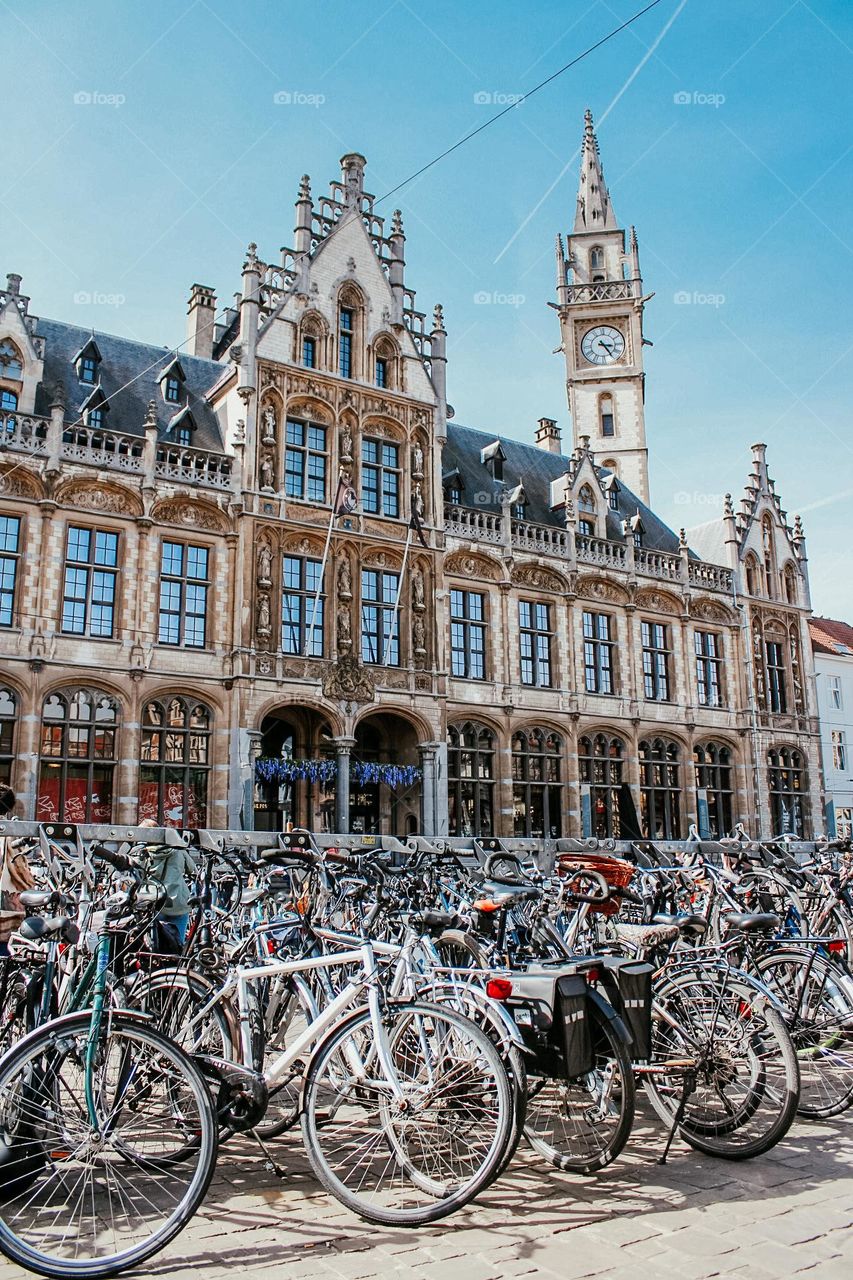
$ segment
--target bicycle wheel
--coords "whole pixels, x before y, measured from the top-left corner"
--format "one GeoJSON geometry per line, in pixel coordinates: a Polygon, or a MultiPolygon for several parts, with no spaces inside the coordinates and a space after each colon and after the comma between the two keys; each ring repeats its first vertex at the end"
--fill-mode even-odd
{"type": "Polygon", "coordinates": [[[391,1004],[383,1011],[381,1032],[404,1096],[399,1099],[379,1061],[374,1024],[367,1009],[353,1014],[321,1043],[309,1067],[304,1094],[302,1124],[307,1155],[318,1178],[342,1203],[368,1221],[391,1226],[417,1226],[444,1217],[471,1201],[488,1183],[501,1164],[513,1136],[513,1110],[510,1084],[498,1051],[484,1032],[460,1013],[438,1004],[391,1004]]]}
{"type": "Polygon", "coordinates": [[[693,1083],[679,1128],[680,1136],[698,1151],[736,1161],[765,1153],[786,1134],[795,1116],[799,1097],[799,1071],[794,1047],[782,1016],[762,991],[746,974],[720,966],[678,971],[664,977],[655,994],[653,1009],[653,1062],[660,1072],[646,1077],[645,1088],[653,1108],[669,1127],[673,1124],[689,1069],[693,1083]]]}
{"type": "Polygon", "coordinates": [[[84,1094],[86,1049],[92,1014],[85,1012],[58,1019],[33,1031],[0,1061],[0,1249],[12,1262],[49,1277],[104,1277],[139,1264],[158,1252],[187,1225],[206,1193],[216,1163],[217,1133],[212,1104],[203,1078],[187,1054],[152,1027],[119,1012],[105,1015],[98,1042],[92,1082],[98,1118],[97,1130],[89,1122],[84,1094]]]}
{"type": "Polygon", "coordinates": [[[850,980],[831,963],[821,956],[799,951],[769,953],[757,958],[757,967],[761,978],[779,999],[784,1009],[785,1020],[796,1050],[801,1080],[799,1114],[811,1118],[826,1118],[842,1113],[853,1104],[853,1000],[850,993],[850,980]]]}
{"type": "MultiPolygon", "coordinates": [[[[263,994],[263,1041],[262,1060],[255,1064],[258,1070],[267,1071],[279,1056],[303,1034],[317,1015],[316,1005],[308,984],[292,976],[272,978],[263,994]]],[[[294,1061],[285,1077],[270,1085],[268,1104],[263,1120],[256,1125],[254,1131],[264,1140],[275,1138],[294,1125],[299,1115],[299,1102],[304,1071],[313,1046],[308,1046],[304,1060],[294,1061]]]]}
{"type": "Polygon", "coordinates": [[[635,1110],[635,1083],[629,1051],[617,1028],[592,1004],[588,1010],[591,1025],[594,1060],[593,1070],[578,1079],[530,1078],[525,1136],[534,1150],[556,1167],[590,1175],[606,1167],[620,1154],[630,1136],[635,1110]]]}
{"type": "Polygon", "coordinates": [[[224,1001],[215,1003],[201,1016],[196,1016],[217,991],[208,978],[184,969],[160,969],[141,976],[131,984],[127,993],[127,1006],[150,1015],[161,1032],[177,1043],[189,1054],[208,1054],[236,1061],[239,1056],[239,1037],[236,1017],[224,1001]]]}

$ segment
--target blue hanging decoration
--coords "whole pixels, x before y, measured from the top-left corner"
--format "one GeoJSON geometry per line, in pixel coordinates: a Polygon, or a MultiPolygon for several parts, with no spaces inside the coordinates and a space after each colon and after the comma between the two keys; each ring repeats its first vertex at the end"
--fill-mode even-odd
{"type": "Polygon", "coordinates": [[[359,786],[383,783],[394,790],[409,788],[421,779],[422,771],[419,767],[411,765],[401,765],[353,760],[351,765],[353,778],[359,786]]]}
{"type": "Polygon", "coordinates": [[[325,758],[295,759],[280,757],[259,757],[255,763],[255,778],[257,782],[268,785],[280,785],[297,780],[306,780],[324,787],[334,781],[337,773],[337,765],[335,760],[325,758]]]}

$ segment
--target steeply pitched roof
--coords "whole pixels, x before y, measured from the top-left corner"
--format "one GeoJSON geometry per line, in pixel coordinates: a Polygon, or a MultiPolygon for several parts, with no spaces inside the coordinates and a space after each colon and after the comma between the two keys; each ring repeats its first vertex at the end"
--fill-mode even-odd
{"type": "Polygon", "coordinates": [[[729,558],[725,538],[725,527],[722,515],[715,520],[710,521],[686,530],[688,544],[702,560],[710,563],[729,566],[729,558]]]}
{"type": "Polygon", "coordinates": [[[817,653],[831,654],[837,656],[853,656],[853,626],[843,621],[829,619],[818,616],[809,619],[808,624],[811,637],[813,650],[817,653]]]}
{"type": "MultiPolygon", "coordinates": [[[[457,470],[463,481],[463,505],[493,512],[501,511],[500,494],[522,483],[527,500],[526,517],[530,522],[559,527],[564,527],[563,511],[550,508],[551,483],[567,474],[570,458],[528,444],[451,422],[448,426],[448,441],[443,453],[443,471],[445,476],[457,470]],[[481,452],[496,441],[500,443],[506,458],[502,483],[493,481],[489,471],[481,460],[481,452]]],[[[618,508],[607,512],[607,537],[624,541],[621,521],[633,519],[639,510],[644,530],[643,545],[650,549],[677,553],[679,546],[678,536],[619,480],[618,508]]],[[[610,473],[601,468],[596,468],[603,477],[610,473]]]]}
{"type": "MultiPolygon", "coordinates": [[[[94,336],[101,359],[98,368],[99,386],[110,405],[105,427],[125,433],[142,436],[148,401],[154,400],[159,429],[162,436],[175,414],[175,405],[164,401],[159,378],[175,358],[173,351],[98,332],[94,336]]],[[[44,375],[36,396],[35,413],[47,416],[56,390],[60,389],[65,401],[65,421],[71,424],[79,419],[81,408],[92,393],[92,386],[79,382],[75,359],[92,338],[92,331],[62,322],[39,318],[36,333],[45,339],[44,375]]],[[[223,374],[223,364],[181,353],[180,364],[185,376],[186,405],[190,410],[197,429],[193,444],[201,449],[222,450],[223,444],[216,416],[204,397],[223,374]]]]}

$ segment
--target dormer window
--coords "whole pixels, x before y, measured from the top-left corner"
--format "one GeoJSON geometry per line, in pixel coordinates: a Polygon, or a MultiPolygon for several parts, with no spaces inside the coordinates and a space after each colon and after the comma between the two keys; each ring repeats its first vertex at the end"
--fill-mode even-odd
{"type": "Polygon", "coordinates": [[[159,379],[163,397],[165,402],[171,404],[181,404],[184,398],[184,392],[185,374],[177,358],[174,358],[171,362],[161,373],[159,379]]]}
{"type": "Polygon", "coordinates": [[[518,520],[525,520],[525,516],[527,500],[523,485],[520,484],[508,493],[508,500],[512,516],[518,520]]]}
{"type": "Polygon", "coordinates": [[[496,440],[481,451],[481,461],[488,470],[493,480],[499,482],[503,481],[504,475],[504,464],[506,460],[500,441],[496,440]]]}
{"type": "Polygon", "coordinates": [[[167,402],[172,403],[179,403],[181,398],[181,387],[180,380],[175,376],[171,375],[166,378],[164,389],[164,397],[167,402]]]}
{"type": "Polygon", "coordinates": [[[95,429],[100,429],[104,427],[106,410],[104,405],[99,404],[89,409],[86,416],[87,425],[95,429]]]}
{"type": "Polygon", "coordinates": [[[445,496],[445,501],[454,505],[461,505],[463,500],[463,490],[464,488],[461,476],[457,468],[443,476],[443,485],[445,496]]]}
{"type": "Polygon", "coordinates": [[[93,337],[81,349],[75,358],[76,373],[79,381],[85,385],[96,386],[99,380],[99,368],[101,361],[101,356],[93,337]]]}
{"type": "Polygon", "coordinates": [[[176,442],[182,446],[190,446],[192,442],[192,427],[189,425],[184,425],[179,428],[176,434],[176,442]]]}
{"type": "Polygon", "coordinates": [[[451,485],[447,491],[447,500],[452,504],[457,505],[461,505],[462,499],[462,489],[457,485],[451,485]]]}
{"type": "Polygon", "coordinates": [[[637,548],[641,548],[643,545],[643,532],[641,527],[633,531],[633,545],[637,548]]]}
{"type": "MultiPolygon", "coordinates": [[[[618,497],[620,487],[616,478],[615,474],[611,474],[605,482],[604,486],[607,498],[609,508],[614,511],[618,511],[618,497]]],[[[611,469],[612,463],[603,464],[609,469],[611,469]]]]}
{"type": "Polygon", "coordinates": [[[175,443],[181,446],[190,446],[195,428],[195,424],[189,409],[184,409],[169,424],[168,431],[175,443]]]}
{"type": "Polygon", "coordinates": [[[4,339],[0,344],[0,378],[16,381],[21,381],[23,377],[23,363],[20,351],[10,339],[4,339]]]}

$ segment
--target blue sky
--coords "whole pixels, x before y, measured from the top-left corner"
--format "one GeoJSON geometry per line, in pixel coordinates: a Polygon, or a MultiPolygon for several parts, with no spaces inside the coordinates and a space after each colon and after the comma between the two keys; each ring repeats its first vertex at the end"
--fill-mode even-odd
{"type": "MultiPolygon", "coordinates": [[[[543,414],[569,426],[554,312],[553,238],[572,222],[583,109],[589,104],[599,119],[617,98],[598,131],[605,171],[619,221],[637,225],[646,288],[657,294],[647,308],[647,417],[653,506],[676,528],[712,518],[728,489],[738,497],[749,471],[751,442],[762,439],[785,508],[804,515],[816,611],[853,619],[853,584],[846,545],[853,492],[851,413],[853,245],[850,210],[853,199],[853,7],[841,0],[664,1],[635,25],[381,206],[404,209],[409,279],[426,311],[442,300],[449,330],[449,394],[461,422],[527,439],[543,414]]],[[[166,345],[183,341],[187,292],[194,280],[214,285],[223,300],[238,288],[243,249],[252,238],[268,261],[291,239],[297,183],[304,171],[320,195],[347,149],[368,156],[367,188],[381,195],[486,118],[510,95],[523,93],[642,6],[642,0],[469,0],[417,6],[407,0],[315,0],[315,4],[164,0],[84,3],[0,0],[5,108],[1,270],[22,272],[34,312],[166,345]]]]}

